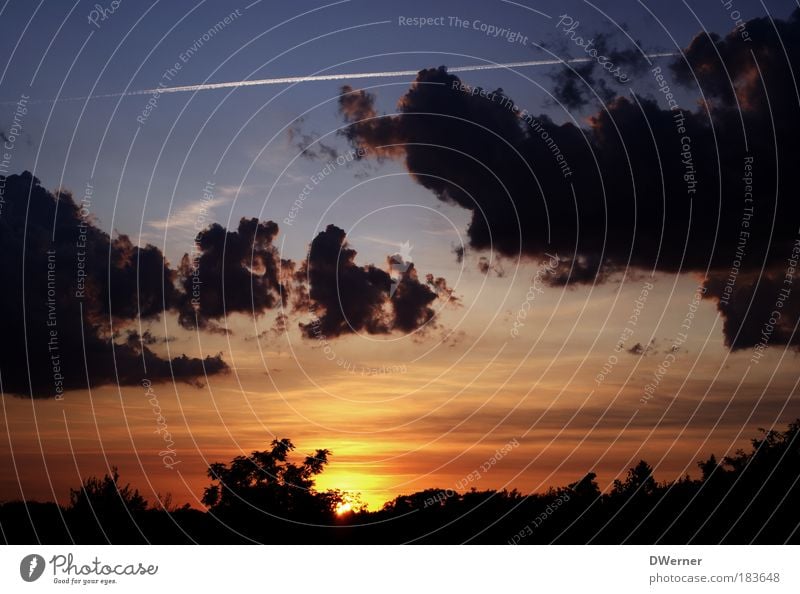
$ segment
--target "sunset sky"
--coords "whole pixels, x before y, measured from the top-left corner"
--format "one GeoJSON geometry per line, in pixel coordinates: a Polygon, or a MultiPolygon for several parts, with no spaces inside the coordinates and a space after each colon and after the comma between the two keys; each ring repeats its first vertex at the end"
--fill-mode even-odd
{"type": "MultiPolygon", "coordinates": [[[[199,507],[208,465],[265,448],[273,438],[291,437],[300,455],[328,447],[334,456],[316,486],[359,492],[372,510],[397,495],[432,487],[541,491],[595,472],[603,489],[643,457],[661,481],[697,474],[696,462],[713,452],[719,458],[745,445],[758,427],[781,426],[798,416],[797,300],[790,301],[762,356],[756,345],[776,298],[742,288],[760,272],[780,286],[800,223],[796,198],[776,177],[776,164],[758,156],[754,166],[759,232],[753,231],[730,309],[717,307],[738,245],[724,234],[728,219],[741,223],[743,160],[725,161],[732,116],[714,82],[670,68],[704,31],[744,43],[729,9],[719,2],[375,2],[127,3],[92,24],[92,3],[36,5],[12,0],[0,12],[7,34],[0,39],[0,130],[17,133],[4,175],[30,171],[47,191],[68,190],[76,204],[89,195],[87,224],[113,238],[126,234],[134,246],[155,245],[175,272],[200,231],[215,222],[227,230],[226,246],[244,217],[276,222],[279,230],[262,255],[287,281],[291,296],[251,303],[252,279],[264,270],[242,262],[246,282],[226,285],[223,316],[210,312],[196,328],[182,322],[186,300],[143,316],[119,314],[118,299],[81,312],[121,344],[129,331],[153,338],[148,348],[162,361],[185,355],[193,360],[221,354],[228,371],[175,379],[141,372],[130,382],[94,377],[92,356],[72,370],[78,377],[58,400],[32,376],[4,364],[0,434],[0,499],[64,500],[85,476],[104,474],[113,465],[150,500],[170,492],[175,502],[199,507]],[[438,82],[446,73],[293,83],[174,93],[121,94],[159,87],[321,74],[364,73],[586,57],[563,27],[566,14],[584,37],[601,38],[631,79],[622,85],[593,63],[587,95],[563,80],[564,64],[455,72],[465,85],[502,92],[549,127],[571,156],[575,196],[548,192],[565,180],[534,159],[528,181],[510,180],[523,167],[492,148],[475,154],[498,154],[498,184],[487,171],[461,164],[446,190],[436,185],[452,162],[449,156],[425,152],[430,126],[417,125],[407,106],[441,115],[450,105],[426,94],[427,82],[463,99],[464,92],[438,82]],[[595,147],[613,147],[608,135],[626,128],[622,99],[633,110],[670,110],[652,69],[659,64],[680,108],[711,124],[720,150],[713,160],[698,132],[691,138],[701,188],[693,200],[721,201],[699,206],[682,230],[669,206],[635,229],[623,221],[624,204],[569,218],[599,188],[578,149],[566,145],[570,129],[593,130],[595,147]],[[410,325],[401,317],[394,292],[364,306],[367,315],[388,315],[314,335],[310,322],[340,299],[363,299],[370,263],[391,274],[412,312],[410,325]],[[357,252],[349,268],[314,268],[314,241],[322,253],[334,240],[332,225],[344,231],[348,247],[357,252]],[[520,33],[528,42],[448,24],[450,15],[520,33]],[[547,240],[535,206],[520,206],[540,187],[548,202],[547,240]],[[443,25],[403,26],[398,18],[444,16],[443,25]],[[718,185],[702,177],[709,167],[737,171],[718,185]],[[386,260],[397,253],[416,276],[398,276],[386,260]],[[675,53],[637,66],[629,54],[675,53]],[[164,431],[174,440],[172,469],[164,462],[164,431]],[[22,95],[30,98],[16,129],[15,108],[22,95]],[[228,22],[198,46],[197,40],[228,16],[228,22]],[[516,209],[503,206],[502,186],[516,209]],[[756,339],[742,338],[749,323],[756,339]],[[338,281],[354,284],[338,293],[338,281]]],[[[785,120],[763,112],[752,70],[729,63],[743,124],[756,147],[785,120]]],[[[774,19],[800,37],[789,0],[735,5],[755,36],[774,19]]],[[[475,119],[500,135],[508,129],[498,106],[478,95],[453,110],[455,119],[489,104],[475,119]]],[[[429,133],[443,147],[483,142],[486,129],[450,134],[429,133]]],[[[646,186],[635,195],[637,223],[663,195],[646,186]]],[[[671,164],[649,171],[619,163],[621,173],[655,180],[676,173],[671,164]]],[[[643,142],[669,135],[677,164],[681,147],[672,125],[655,123],[643,142]]],[[[777,59],[760,53],[768,90],[783,84],[777,59]]],[[[622,192],[617,170],[603,170],[610,203],[622,192]]],[[[17,301],[7,298],[5,316],[29,320],[17,301]]],[[[528,156],[531,136],[506,144],[528,156]]],[[[632,162],[648,151],[626,137],[632,162]]],[[[689,183],[681,170],[663,196],[689,183]]],[[[136,301],[139,283],[114,290],[136,301]]],[[[46,296],[28,288],[25,300],[44,302],[46,296]]],[[[105,273],[120,263],[100,259],[97,269],[105,273]]],[[[63,342],[70,310],[60,310],[63,342]]]]}

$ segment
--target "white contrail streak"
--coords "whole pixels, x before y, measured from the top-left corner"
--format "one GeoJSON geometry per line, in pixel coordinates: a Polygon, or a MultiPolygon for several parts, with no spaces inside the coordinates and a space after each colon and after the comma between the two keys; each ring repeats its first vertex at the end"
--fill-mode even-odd
{"type": "MultiPolygon", "coordinates": [[[[420,70],[399,70],[393,71],[314,75],[210,83],[137,90],[119,93],[99,94],[88,96],[63,98],[56,100],[48,100],[42,101],[48,103],[57,102],[133,96],[202,91],[256,86],[290,84],[311,82],[347,80],[373,78],[387,78],[411,76],[416,76],[420,70]]],[[[550,65],[582,63],[591,62],[593,58],[584,57],[565,60],[555,59],[458,66],[446,68],[450,73],[519,68],[550,65]]],[[[679,54],[673,52],[645,54],[646,58],[672,57],[679,54]]],[[[3,105],[17,103],[14,101],[2,101],[3,105]]]]}

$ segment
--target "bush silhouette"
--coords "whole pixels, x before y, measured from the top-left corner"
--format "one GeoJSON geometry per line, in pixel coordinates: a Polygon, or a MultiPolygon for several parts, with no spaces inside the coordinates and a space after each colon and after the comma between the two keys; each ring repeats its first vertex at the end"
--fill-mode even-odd
{"type": "Polygon", "coordinates": [[[800,419],[789,424],[785,431],[761,430],[748,451],[740,450],[719,460],[713,455],[697,463],[701,475],[696,480],[686,476],[671,482],[657,482],[651,466],[642,459],[603,494],[592,471],[564,487],[526,495],[516,490],[457,491],[434,488],[398,496],[373,513],[363,510],[336,516],[336,507],[353,497],[339,490],[317,491],[314,482],[328,464],[332,452],[322,448],[294,463],[290,459],[295,448],[290,439],[273,440],[268,449],[236,457],[228,463],[212,463],[207,471],[211,482],[201,494],[206,511],[171,506],[170,497],[158,497],[157,505],[150,506],[138,491],[120,481],[116,467],[101,479],[90,477],[70,493],[70,504],[66,508],[53,503],[9,501],[0,505],[0,532],[7,543],[281,543],[545,543],[770,544],[797,543],[800,511],[794,503],[800,494],[800,419]]]}

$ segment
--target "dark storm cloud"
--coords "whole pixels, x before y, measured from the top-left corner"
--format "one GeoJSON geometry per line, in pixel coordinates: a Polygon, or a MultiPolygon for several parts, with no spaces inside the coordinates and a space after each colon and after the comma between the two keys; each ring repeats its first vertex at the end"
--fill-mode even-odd
{"type": "Polygon", "coordinates": [[[594,75],[595,63],[587,63],[570,68],[560,68],[552,77],[555,84],[552,92],[555,102],[570,110],[578,109],[595,100],[595,93],[604,103],[610,100],[617,94],[614,89],[610,88],[605,79],[596,79],[594,75]]]}
{"type": "Polygon", "coordinates": [[[281,260],[273,241],[278,233],[278,226],[274,221],[260,222],[254,218],[242,218],[236,231],[227,230],[219,224],[213,224],[198,234],[193,253],[184,255],[178,271],[179,283],[182,290],[178,299],[179,321],[182,326],[190,329],[196,327],[211,331],[226,332],[225,328],[218,323],[231,313],[243,313],[258,316],[284,302],[286,297],[281,279],[281,260]]]}
{"type": "MultiPolygon", "coordinates": [[[[507,256],[557,253],[562,260],[559,274],[550,275],[550,280],[559,284],[601,282],[630,266],[640,270],[707,273],[714,279],[726,277],[735,258],[744,272],[783,264],[798,235],[800,183],[794,171],[800,159],[798,101],[793,77],[800,51],[800,27],[797,11],[787,21],[776,21],[777,35],[767,17],[745,23],[751,41],[744,40],[737,29],[724,38],[697,36],[687,51],[688,66],[677,60],[671,67],[662,63],[644,75],[652,81],[654,99],[622,96],[612,99],[583,126],[554,123],[547,115],[532,115],[500,90],[493,91],[471,88],[443,67],[423,70],[397,104],[397,115],[381,116],[376,112],[371,94],[343,87],[339,109],[347,125],[346,138],[368,154],[402,159],[415,180],[445,202],[458,205],[473,213],[467,232],[471,249],[493,250],[507,256]],[[657,85],[656,74],[665,75],[672,84],[670,73],[707,101],[699,107],[669,105],[657,85]],[[741,253],[742,230],[747,233],[747,249],[741,253]]],[[[732,332],[739,324],[731,314],[726,325],[726,340],[733,346],[732,332]]],[[[735,300],[750,299],[745,287],[735,300]]],[[[762,321],[764,312],[752,312],[748,315],[762,321]]],[[[719,306],[725,317],[733,305],[719,306]]],[[[777,332],[771,340],[788,340],[777,332]]]]}
{"type": "MultiPolygon", "coordinates": [[[[373,151],[372,156],[380,160],[399,157],[403,155],[403,147],[394,145],[398,142],[396,128],[391,120],[378,116],[374,106],[375,96],[363,90],[354,90],[351,86],[344,85],[341,90],[339,101],[339,109],[345,121],[354,125],[343,129],[341,132],[352,145],[362,144],[358,136],[366,135],[370,138],[369,147],[373,151]]],[[[359,151],[357,159],[363,158],[359,151]]]]}
{"type": "MultiPolygon", "coordinates": [[[[561,66],[555,69],[550,75],[554,83],[552,93],[556,103],[570,110],[579,109],[587,105],[598,101],[607,102],[617,95],[621,87],[616,79],[608,74],[595,60],[573,67],[561,66]]],[[[598,55],[608,59],[608,63],[625,71],[628,77],[641,74],[647,70],[647,62],[642,56],[642,52],[636,48],[624,49],[617,48],[614,33],[597,33],[589,38],[590,46],[598,55]]],[[[569,46],[562,42],[563,47],[569,52],[569,46]]],[[[641,42],[636,41],[636,46],[641,47],[641,42]]]]}
{"type": "Polygon", "coordinates": [[[390,326],[387,312],[382,308],[391,286],[391,277],[387,272],[373,266],[362,267],[355,264],[356,251],[349,247],[345,240],[345,231],[331,224],[326,229],[318,234],[311,243],[307,261],[297,274],[304,276],[309,285],[309,308],[317,317],[311,324],[300,324],[307,336],[321,333],[327,337],[338,336],[344,333],[365,331],[371,334],[388,333],[390,326]]]}
{"type": "MultiPolygon", "coordinates": [[[[436,312],[429,306],[437,299],[435,280],[429,284],[424,284],[419,281],[418,275],[413,263],[409,263],[407,269],[401,273],[401,277],[391,298],[391,302],[394,314],[393,328],[407,333],[417,330],[432,321],[436,312]]],[[[439,284],[447,291],[446,280],[439,284]]]]}
{"type": "MultiPolygon", "coordinates": [[[[307,298],[300,300],[299,309],[311,312],[315,318],[310,322],[299,324],[306,337],[334,337],[351,333],[387,334],[393,331],[410,332],[422,329],[433,321],[435,313],[430,306],[438,297],[432,285],[420,282],[413,263],[387,260],[387,267],[399,274],[396,280],[385,270],[372,265],[363,266],[356,263],[357,252],[347,243],[345,230],[329,224],[326,229],[318,234],[311,243],[307,259],[295,275],[300,282],[309,286],[307,298]]],[[[449,290],[442,278],[439,284],[449,290]]]]}
{"type": "Polygon", "coordinates": [[[88,284],[88,292],[92,293],[94,298],[91,309],[92,317],[99,316],[98,324],[111,316],[121,321],[133,319],[139,315],[146,319],[155,318],[177,300],[177,293],[173,284],[175,274],[168,266],[161,251],[157,247],[150,245],[140,247],[133,244],[128,236],[122,234],[109,242],[105,233],[92,225],[87,230],[86,247],[91,250],[86,259],[97,266],[86,275],[92,280],[88,284]]]}
{"type": "Polygon", "coordinates": [[[164,311],[164,304],[173,299],[172,276],[158,248],[133,246],[127,237],[111,238],[95,226],[87,211],[66,192],[52,194],[40,186],[39,181],[27,173],[0,178],[3,188],[3,207],[0,219],[0,272],[5,286],[0,294],[1,318],[0,372],[3,392],[44,398],[61,396],[68,390],[118,383],[124,385],[138,384],[145,378],[155,381],[176,380],[197,383],[199,378],[226,370],[227,366],[219,355],[202,359],[181,356],[168,361],[153,352],[151,336],[132,334],[124,342],[114,342],[114,334],[137,316],[144,320],[154,319],[164,311]]]}
{"type": "Polygon", "coordinates": [[[547,283],[554,286],[569,286],[578,284],[603,283],[617,270],[609,260],[604,261],[598,254],[581,254],[571,259],[559,258],[558,264],[552,266],[546,278],[547,283]]]}
{"type": "MultiPolygon", "coordinates": [[[[402,148],[406,166],[417,181],[442,200],[470,210],[473,216],[467,231],[471,248],[484,250],[492,247],[502,255],[539,255],[547,251],[581,258],[573,268],[577,277],[570,280],[588,280],[599,266],[619,266],[630,258],[644,266],[652,265],[661,247],[659,267],[677,269],[680,265],[691,197],[687,194],[679,138],[672,113],[660,109],[654,101],[642,101],[642,108],[626,98],[616,98],[606,110],[591,118],[588,130],[569,124],[557,125],[546,115],[535,116],[509,107],[518,105],[500,91],[494,91],[494,100],[461,90],[462,81],[442,68],[421,71],[414,85],[398,102],[399,115],[380,117],[363,122],[351,121],[350,105],[353,92],[345,90],[343,109],[351,142],[374,152],[387,143],[402,148]],[[662,165],[669,199],[663,202],[658,165],[662,165]],[[672,240],[661,245],[662,226],[670,230],[672,240]],[[658,153],[647,131],[649,124],[656,136],[658,153]],[[636,246],[631,249],[634,227],[636,246]]],[[[712,138],[701,117],[687,112],[679,112],[695,138],[712,138]]],[[[704,254],[694,250],[690,255],[695,268],[705,265],[704,254]]],[[[706,214],[716,215],[718,205],[705,201],[706,214]]],[[[695,153],[709,147],[698,142],[695,153]]],[[[362,105],[358,113],[374,113],[362,105]]],[[[706,153],[695,155],[699,163],[706,153]]],[[[359,94],[359,105],[366,99],[359,94]]]]}
{"type": "Polygon", "coordinates": [[[777,266],[759,273],[754,271],[741,274],[738,278],[732,294],[727,299],[724,289],[726,280],[719,275],[713,276],[706,282],[708,290],[707,295],[717,299],[718,308],[724,316],[724,328],[725,344],[732,350],[751,349],[762,343],[764,349],[772,344],[789,345],[795,348],[800,347],[800,333],[795,331],[800,315],[800,301],[796,291],[791,290],[794,282],[787,284],[786,268],[777,266]]]}
{"type": "Polygon", "coordinates": [[[741,30],[736,28],[724,37],[714,34],[699,33],[684,52],[685,59],[676,60],[671,68],[677,79],[690,88],[696,88],[698,81],[706,97],[717,100],[727,106],[736,107],[737,102],[746,112],[763,112],[763,117],[767,117],[770,108],[777,113],[792,113],[797,120],[797,94],[793,76],[800,59],[800,10],[796,9],[787,19],[756,18],[746,22],[741,30]]]}
{"type": "MultiPolygon", "coordinates": [[[[714,119],[723,131],[744,124],[750,156],[754,156],[751,173],[739,183],[753,184],[753,215],[758,231],[748,236],[740,235],[738,245],[725,268],[710,271],[706,297],[716,299],[718,309],[724,317],[725,344],[734,351],[775,344],[800,347],[800,338],[794,333],[800,314],[796,267],[800,248],[800,222],[797,196],[800,189],[796,169],[800,153],[797,136],[800,129],[800,98],[797,93],[796,79],[800,58],[800,10],[795,10],[788,19],[755,18],[725,36],[698,34],[685,51],[685,59],[673,62],[671,69],[676,79],[691,89],[701,88],[714,119]]],[[[720,145],[733,140],[726,135],[720,135],[720,145]]]]}
{"type": "MultiPolygon", "coordinates": [[[[212,333],[229,333],[224,321],[231,313],[259,317],[289,302],[290,295],[296,310],[318,312],[321,329],[329,338],[360,330],[374,335],[396,331],[410,332],[433,324],[434,312],[429,305],[437,299],[457,301],[443,277],[421,284],[413,264],[401,261],[391,268],[398,276],[374,266],[361,267],[355,263],[356,252],[346,242],[343,230],[331,225],[312,242],[308,259],[298,271],[293,261],[281,258],[274,244],[279,225],[243,217],[234,231],[213,223],[198,234],[192,253],[184,255],[177,269],[172,269],[157,246],[137,246],[125,235],[112,238],[98,227],[91,213],[92,187],[79,203],[69,192],[50,193],[28,172],[0,179],[0,249],[0,270],[6,288],[0,293],[2,345],[0,349],[0,378],[4,392],[37,397],[60,397],[67,390],[112,384],[127,385],[176,379],[198,385],[203,377],[228,370],[221,354],[198,359],[182,355],[167,361],[151,349],[167,339],[158,339],[148,331],[139,332],[137,322],[155,321],[163,314],[177,314],[181,327],[212,333]]],[[[287,329],[287,314],[279,312],[270,333],[279,334],[287,329]]],[[[310,327],[303,328],[307,337],[312,334],[310,327]]]]}

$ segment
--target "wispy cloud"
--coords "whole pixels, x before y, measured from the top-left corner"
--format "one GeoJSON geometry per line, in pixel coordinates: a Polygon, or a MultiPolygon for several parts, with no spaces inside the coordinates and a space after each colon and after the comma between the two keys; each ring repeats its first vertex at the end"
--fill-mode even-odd
{"type": "MultiPolygon", "coordinates": [[[[245,186],[227,185],[222,185],[214,188],[213,197],[209,200],[194,199],[174,209],[167,218],[148,220],[146,226],[158,233],[158,237],[162,239],[165,232],[172,240],[192,240],[198,232],[216,220],[213,212],[223,206],[232,204],[237,197],[254,195],[262,187],[254,185],[245,186]]],[[[147,233],[143,235],[145,239],[156,237],[157,233],[147,233]]]]}
{"type": "Polygon", "coordinates": [[[196,236],[198,232],[204,228],[213,221],[213,211],[219,207],[232,202],[232,197],[216,196],[212,201],[193,200],[173,210],[167,218],[147,220],[148,227],[158,232],[161,237],[165,233],[175,239],[190,239],[196,236]]]}

